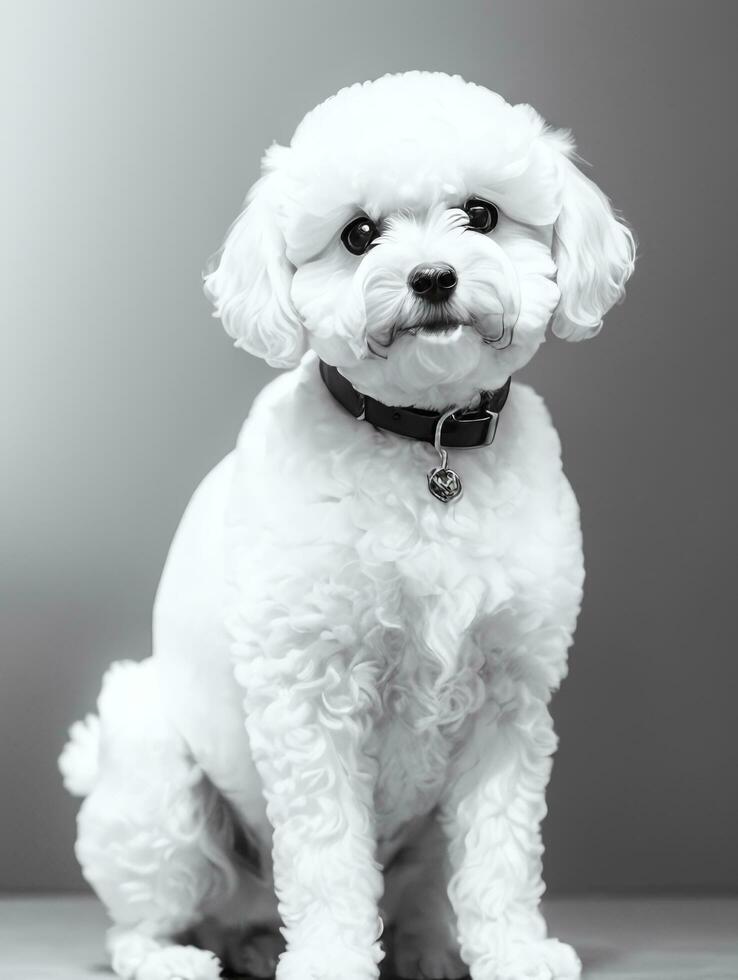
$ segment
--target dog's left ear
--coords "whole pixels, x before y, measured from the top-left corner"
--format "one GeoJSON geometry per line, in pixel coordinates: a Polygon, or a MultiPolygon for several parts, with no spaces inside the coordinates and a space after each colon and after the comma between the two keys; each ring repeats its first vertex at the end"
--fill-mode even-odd
{"type": "Polygon", "coordinates": [[[297,364],[306,347],[304,329],[291,300],[290,291],[294,268],[285,256],[285,241],[277,219],[282,197],[283,175],[279,167],[290,150],[274,144],[262,160],[262,175],[249,192],[244,210],[229,230],[215,269],[204,276],[204,288],[226,330],[236,340],[236,345],[265,360],[271,367],[290,368],[297,364]]]}
{"type": "Polygon", "coordinates": [[[615,215],[606,195],[562,153],[563,185],[562,207],[554,228],[553,252],[561,298],[552,320],[552,331],[560,338],[576,341],[595,336],[601,328],[603,316],[624,295],[626,283],[633,271],[636,247],[633,232],[615,215]]]}

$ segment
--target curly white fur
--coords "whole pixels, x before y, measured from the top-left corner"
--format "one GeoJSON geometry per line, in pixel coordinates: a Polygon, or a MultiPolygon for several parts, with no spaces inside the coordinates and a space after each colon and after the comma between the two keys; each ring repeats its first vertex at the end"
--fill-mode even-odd
{"type": "Polygon", "coordinates": [[[81,808],[77,852],[86,875],[106,903],[116,924],[110,938],[113,966],[122,977],[203,980],[218,974],[214,956],[183,943],[195,941],[235,963],[234,941],[254,975],[269,976],[279,954],[278,980],[376,978],[384,925],[396,970],[407,977],[459,977],[467,968],[474,980],[574,978],[580,969],[572,949],[548,937],[538,906],[542,892],[540,824],[555,739],[547,702],[563,677],[580,601],[583,573],[577,504],[561,469],[559,441],[540,398],[515,382],[493,446],[452,455],[466,494],[447,506],[429,497],[424,476],[435,459],[431,448],[357,423],[334,402],[317,375],[318,356],[335,365],[361,390],[388,403],[439,409],[472,404],[532,358],[549,326],[568,340],[591,336],[622,293],[634,261],[633,238],[600,191],[574,165],[569,134],[548,129],[536,112],[455,77],[415,72],[345,89],[305,117],[289,148],[274,147],[205,287],[237,345],[278,366],[295,367],[261,392],[233,452],[206,478],[188,507],[167,561],[155,608],[153,659],[116,668],[103,685],[98,722],[75,728],[61,764],[70,790],[90,793],[81,808]],[[448,262],[460,280],[445,310],[449,330],[424,330],[432,315],[406,285],[410,269],[428,260],[448,262]],[[377,244],[361,257],[341,246],[340,230],[358,213],[369,215],[381,228],[377,244]],[[469,231],[462,205],[471,195],[496,203],[501,220],[489,236],[469,231]]]}

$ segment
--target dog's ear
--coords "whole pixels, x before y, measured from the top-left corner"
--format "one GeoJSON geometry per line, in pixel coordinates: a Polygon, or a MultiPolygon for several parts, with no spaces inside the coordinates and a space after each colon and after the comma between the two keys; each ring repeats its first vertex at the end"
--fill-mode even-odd
{"type": "Polygon", "coordinates": [[[564,152],[561,156],[563,175],[562,207],[554,228],[553,252],[561,298],[552,320],[552,328],[557,337],[575,341],[595,336],[601,328],[603,315],[625,294],[625,284],[633,271],[636,247],[633,233],[614,213],[607,196],[593,182],[580,171],[564,152]]]}
{"type": "Polygon", "coordinates": [[[262,175],[248,194],[244,209],[230,229],[217,259],[217,267],[205,275],[204,288],[228,334],[234,338],[237,346],[265,360],[271,367],[288,368],[296,365],[305,349],[305,331],[289,297],[294,268],[286,257],[284,238],[278,223],[277,211],[280,204],[283,179],[279,165],[289,150],[276,144],[266,154],[262,163],[262,175]]]}

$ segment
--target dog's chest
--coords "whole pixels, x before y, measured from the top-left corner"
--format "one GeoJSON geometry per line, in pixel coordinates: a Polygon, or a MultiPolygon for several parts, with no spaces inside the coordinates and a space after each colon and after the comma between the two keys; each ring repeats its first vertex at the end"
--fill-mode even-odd
{"type": "Polygon", "coordinates": [[[438,803],[446,783],[450,759],[465,736],[468,720],[485,697],[485,685],[481,676],[482,656],[461,656],[457,654],[448,658],[458,666],[453,676],[444,678],[442,668],[428,651],[420,653],[409,645],[404,652],[402,664],[393,677],[380,687],[380,708],[369,735],[367,752],[376,761],[377,769],[374,798],[378,840],[391,841],[411,819],[428,812],[438,803]]]}
{"type": "Polygon", "coordinates": [[[383,434],[335,413],[335,406],[296,401],[289,416],[261,418],[242,441],[228,522],[234,606],[227,619],[235,638],[236,678],[247,690],[249,704],[273,701],[276,692],[289,692],[291,703],[311,702],[337,733],[348,717],[351,740],[362,730],[376,770],[375,804],[380,838],[388,839],[411,818],[429,810],[439,801],[448,777],[449,761],[466,736],[470,720],[489,694],[490,660],[500,646],[516,647],[520,633],[535,628],[558,595],[560,574],[580,578],[575,504],[561,473],[556,436],[545,418],[522,438],[514,394],[495,445],[450,456],[464,486],[463,497],[445,505],[428,492],[427,471],[438,462],[431,446],[383,434]],[[292,435],[311,414],[316,418],[297,443],[292,435]]]}
{"type": "Polygon", "coordinates": [[[367,529],[357,546],[360,602],[370,613],[377,632],[365,634],[367,645],[361,654],[376,666],[377,703],[367,749],[377,765],[375,808],[379,840],[390,840],[409,820],[431,810],[438,803],[447,781],[450,758],[466,736],[469,721],[487,697],[486,667],[488,655],[480,628],[512,594],[512,585],[503,560],[488,547],[480,547],[480,536],[487,532],[484,518],[450,527],[440,502],[425,499],[415,488],[406,488],[405,494],[394,497],[378,512],[366,516],[367,529]]]}
{"type": "MultiPolygon", "coordinates": [[[[486,525],[495,518],[491,508],[477,509],[472,498],[466,511],[451,512],[427,493],[424,466],[430,453],[415,452],[409,460],[372,460],[333,474],[334,499],[312,492],[313,482],[290,501],[290,520],[276,524],[266,514],[259,527],[251,527],[243,553],[248,563],[240,577],[249,598],[240,620],[253,626],[264,623],[243,648],[290,672],[280,681],[297,699],[321,697],[321,711],[336,711],[336,718],[368,716],[365,750],[376,766],[375,809],[379,839],[391,839],[411,818],[427,812],[438,802],[447,778],[449,759],[465,734],[468,720],[483,702],[486,688],[483,678],[486,652],[479,642],[478,628],[512,592],[502,555],[503,537],[486,525]],[[362,483],[346,492],[343,484],[361,476],[362,483]]],[[[481,481],[485,475],[466,471],[481,481]]]]}

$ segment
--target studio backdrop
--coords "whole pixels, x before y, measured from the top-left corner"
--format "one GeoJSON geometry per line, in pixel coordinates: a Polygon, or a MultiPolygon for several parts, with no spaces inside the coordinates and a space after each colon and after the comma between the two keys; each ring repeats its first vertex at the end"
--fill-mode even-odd
{"type": "Polygon", "coordinates": [[[84,888],[73,854],[75,802],[64,793],[55,763],[68,725],[93,706],[103,671],[113,658],[143,658],[150,650],[150,608],[168,543],[194,486],[231,447],[252,399],[275,372],[231,346],[201,292],[201,272],[257,174],[261,152],[274,140],[285,142],[306,110],[347,83],[413,67],[457,72],[516,101],[533,103],[552,124],[571,128],[600,185],[619,205],[637,233],[641,252],[626,304],[610,313],[598,341],[570,346],[550,338],[524,377],[544,395],[562,438],[565,467],[581,503],[587,567],[584,605],[566,683],[552,705],[560,740],[544,830],[550,891],[729,890],[737,886],[738,738],[735,590],[736,471],[734,374],[738,347],[734,323],[735,245],[734,6],[727,2],[545,0],[388,2],[106,2],[75,0],[69,3],[5,2],[0,26],[2,218],[2,638],[0,674],[0,890],[55,890],[84,888]]]}

